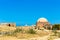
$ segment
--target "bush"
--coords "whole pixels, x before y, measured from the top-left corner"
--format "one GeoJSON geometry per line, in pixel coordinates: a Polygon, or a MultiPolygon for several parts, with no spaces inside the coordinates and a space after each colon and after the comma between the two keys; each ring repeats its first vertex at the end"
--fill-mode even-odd
{"type": "Polygon", "coordinates": [[[53,40],[53,37],[51,36],[47,39],[49,40],[53,40]]]}
{"type": "Polygon", "coordinates": [[[58,32],[55,30],[51,31],[54,33],[54,37],[55,35],[56,37],[58,32]]]}
{"type": "Polygon", "coordinates": [[[17,33],[22,32],[22,29],[18,28],[16,28],[16,30],[10,35],[17,36],[17,33]]]}
{"type": "Polygon", "coordinates": [[[14,32],[15,33],[23,31],[21,30],[23,29],[17,28],[14,32]]]}
{"type": "Polygon", "coordinates": [[[5,35],[12,36],[17,36],[15,35],[23,30],[19,28],[16,28],[16,30],[9,32],[5,32],[5,35]]]}
{"type": "Polygon", "coordinates": [[[52,27],[53,30],[60,30],[60,24],[54,24],[52,27]]]}
{"type": "Polygon", "coordinates": [[[60,39],[60,32],[58,32],[58,36],[60,39]]]}
{"type": "Polygon", "coordinates": [[[3,35],[12,36],[13,34],[13,32],[9,31],[11,32],[3,32],[3,35]]]}
{"type": "Polygon", "coordinates": [[[36,34],[36,31],[32,29],[30,29],[29,28],[28,33],[32,34],[36,34]]]}

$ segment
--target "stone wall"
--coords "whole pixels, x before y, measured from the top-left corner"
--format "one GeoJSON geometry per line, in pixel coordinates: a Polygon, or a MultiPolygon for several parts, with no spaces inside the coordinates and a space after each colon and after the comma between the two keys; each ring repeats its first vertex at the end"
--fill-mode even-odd
{"type": "Polygon", "coordinates": [[[16,23],[0,23],[0,27],[8,27],[6,26],[11,27],[16,27],[16,23]]]}

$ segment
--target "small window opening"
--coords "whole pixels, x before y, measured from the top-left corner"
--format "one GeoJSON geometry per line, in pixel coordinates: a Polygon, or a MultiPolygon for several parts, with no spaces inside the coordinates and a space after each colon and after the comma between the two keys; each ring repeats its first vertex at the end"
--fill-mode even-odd
{"type": "Polygon", "coordinates": [[[7,26],[12,26],[10,24],[7,26]]]}

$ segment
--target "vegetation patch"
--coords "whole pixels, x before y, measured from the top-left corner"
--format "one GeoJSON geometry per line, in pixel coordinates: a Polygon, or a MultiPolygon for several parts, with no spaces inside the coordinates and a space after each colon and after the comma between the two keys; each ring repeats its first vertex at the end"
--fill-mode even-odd
{"type": "Polygon", "coordinates": [[[31,34],[36,34],[36,31],[32,29],[29,29],[27,32],[31,34]]]}

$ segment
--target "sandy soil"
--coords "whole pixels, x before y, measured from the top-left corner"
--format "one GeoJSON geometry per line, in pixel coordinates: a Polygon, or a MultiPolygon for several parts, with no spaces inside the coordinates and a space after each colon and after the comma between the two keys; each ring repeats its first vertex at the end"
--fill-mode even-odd
{"type": "Polygon", "coordinates": [[[60,40],[60,38],[56,39],[53,40],[60,40]]]}
{"type": "MultiPolygon", "coordinates": [[[[32,38],[24,39],[19,39],[15,37],[8,36],[0,37],[0,40],[48,40],[49,35],[41,37],[32,38]]],[[[60,38],[56,38],[58,39],[53,39],[56,40],[60,40],[60,38]]]]}
{"type": "Polygon", "coordinates": [[[43,36],[45,37],[39,37],[35,38],[23,39],[18,39],[15,37],[0,37],[0,40],[47,40],[48,36],[43,36]]]}

